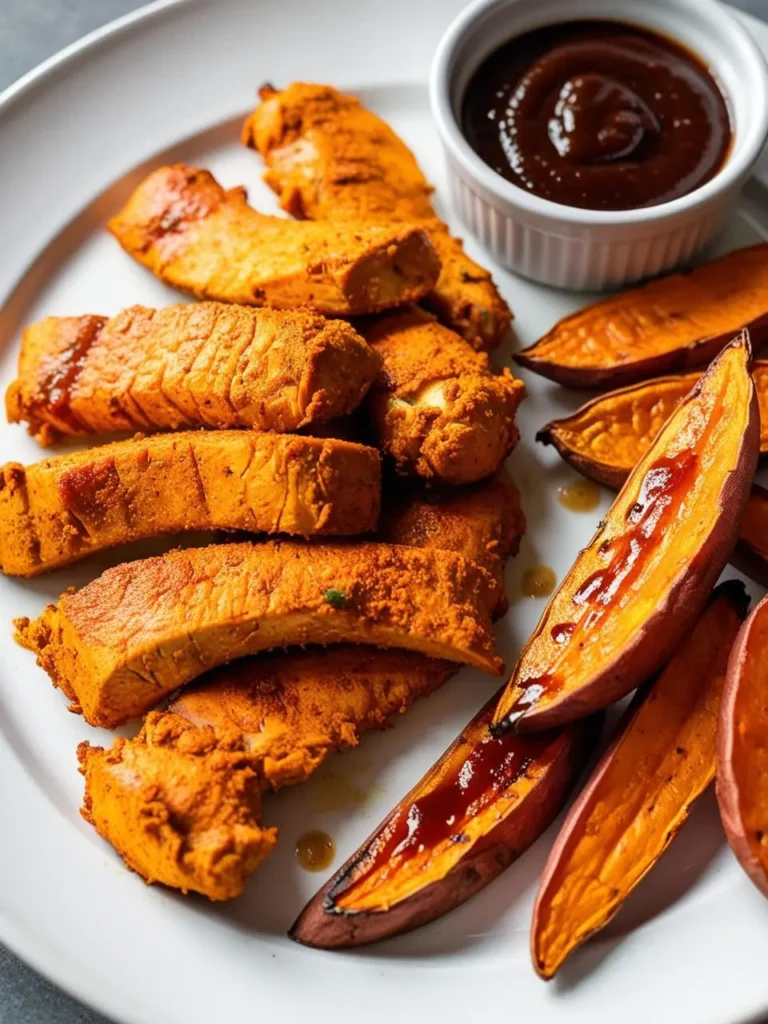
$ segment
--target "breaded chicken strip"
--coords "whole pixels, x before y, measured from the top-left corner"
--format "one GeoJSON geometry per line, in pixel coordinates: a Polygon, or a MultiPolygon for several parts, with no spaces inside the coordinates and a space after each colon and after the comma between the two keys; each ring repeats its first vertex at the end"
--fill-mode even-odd
{"type": "Polygon", "coordinates": [[[404,488],[394,494],[389,490],[382,512],[379,535],[383,541],[419,547],[453,551],[482,566],[497,581],[497,599],[493,614],[495,619],[507,612],[508,604],[504,588],[504,566],[507,558],[517,554],[526,525],[517,489],[502,466],[492,477],[472,486],[442,491],[427,491],[404,488]]]}
{"type": "Polygon", "coordinates": [[[519,431],[515,423],[515,413],[526,392],[522,382],[514,378],[506,367],[500,374],[493,374],[486,354],[473,351],[466,341],[417,307],[380,318],[364,329],[365,336],[382,360],[382,368],[370,391],[368,401],[372,426],[382,450],[394,459],[399,474],[414,475],[436,483],[455,485],[472,483],[493,473],[519,440],[519,431]]]}
{"type": "Polygon", "coordinates": [[[240,427],[290,432],[305,425],[328,421],[351,412],[364,397],[379,367],[378,358],[349,324],[309,312],[257,309],[214,303],[178,305],[159,310],[134,305],[110,320],[99,316],[51,317],[29,326],[23,334],[17,377],[5,394],[8,422],[29,422],[31,432],[45,445],[60,434],[76,435],[127,430],[240,427]]]}
{"type": "Polygon", "coordinates": [[[36,620],[16,620],[18,642],[36,652],[39,663],[91,724],[111,728],[139,715],[179,687],[212,668],[250,654],[294,644],[356,642],[386,647],[399,647],[501,673],[502,663],[496,654],[488,609],[494,598],[492,580],[482,568],[453,553],[382,544],[308,544],[274,541],[259,544],[241,543],[172,551],[162,556],[118,565],[76,593],[67,593],[36,620]]]}
{"type": "Polygon", "coordinates": [[[357,745],[361,734],[374,728],[384,728],[391,715],[405,712],[415,699],[439,688],[459,668],[454,662],[426,657],[418,652],[339,644],[331,648],[312,648],[249,658],[210,673],[182,692],[168,710],[197,725],[209,725],[219,731],[234,727],[243,737],[246,749],[256,758],[264,786],[273,789],[305,781],[333,751],[357,745]]]}
{"type": "MultiPolygon", "coordinates": [[[[307,779],[331,752],[356,745],[363,732],[386,725],[390,715],[405,712],[417,698],[433,692],[458,670],[456,663],[425,657],[415,652],[340,645],[324,649],[312,649],[249,658],[208,674],[182,693],[168,709],[197,725],[207,724],[219,731],[233,726],[244,734],[247,749],[257,757],[264,785],[275,789],[307,779]]],[[[402,494],[384,514],[381,535],[392,542],[455,552],[476,560],[500,579],[493,596],[497,614],[507,606],[501,576],[504,560],[517,551],[525,525],[517,491],[503,469],[492,478],[470,488],[429,497],[412,490],[402,494]]]]}
{"type": "Polygon", "coordinates": [[[138,539],[196,530],[221,530],[310,535],[351,535],[376,529],[380,500],[380,458],[377,450],[343,441],[245,431],[198,431],[129,440],[53,458],[27,467],[13,462],[0,467],[0,570],[11,575],[31,576],[74,562],[96,552],[138,539]]]}
{"type": "Polygon", "coordinates": [[[508,331],[512,315],[488,272],[468,257],[460,240],[451,236],[446,225],[436,218],[431,199],[432,191],[410,150],[385,122],[361,105],[360,100],[323,85],[296,83],[279,92],[266,85],[260,91],[262,103],[247,119],[242,130],[242,142],[260,152],[269,167],[264,179],[280,197],[281,207],[296,217],[314,220],[422,221],[443,264],[437,285],[422,303],[476,348],[493,349],[508,331]]]}
{"type": "MultiPolygon", "coordinates": [[[[312,648],[249,658],[211,672],[181,694],[165,714],[149,713],[145,734],[178,736],[184,719],[197,729],[191,736],[217,737],[226,751],[237,736],[264,788],[275,789],[306,780],[332,752],[356,745],[364,731],[385,726],[391,715],[405,712],[417,698],[435,691],[458,669],[454,662],[425,657],[417,652],[346,645],[322,649],[312,648]]],[[[513,485],[501,471],[495,478],[431,503],[416,494],[401,498],[386,527],[394,540],[409,540],[422,546],[474,552],[492,564],[517,548],[511,522],[524,529],[513,485]]],[[[179,837],[173,829],[152,833],[151,858],[147,864],[144,815],[146,802],[135,798],[135,787],[120,772],[123,761],[137,759],[131,748],[137,745],[145,779],[160,774],[167,797],[159,813],[179,802],[170,781],[177,771],[161,748],[157,765],[151,763],[156,751],[140,738],[135,741],[117,740],[113,752],[87,752],[94,779],[106,774],[109,785],[87,786],[85,815],[146,878],[162,877],[166,884],[190,887],[187,878],[170,871],[159,877],[156,864],[179,864],[179,837]],[[118,771],[109,771],[115,761],[118,771]]],[[[196,889],[214,897],[222,891],[206,878],[196,889]]],[[[185,822],[198,820],[186,814],[185,822]]]]}
{"type": "Polygon", "coordinates": [[[110,750],[81,743],[77,751],[86,782],[82,814],[120,854],[128,866],[150,883],[159,882],[186,892],[195,891],[213,900],[232,899],[241,893],[245,880],[276,845],[277,829],[260,827],[261,798],[258,762],[246,751],[243,737],[233,728],[224,737],[208,727],[196,728],[178,716],[149,714],[139,735],[131,740],[117,739],[110,750]]]}
{"type": "Polygon", "coordinates": [[[345,316],[380,311],[420,299],[432,289],[438,278],[441,262],[425,230],[414,224],[370,224],[358,221],[341,224],[303,223],[262,215],[248,205],[246,191],[241,187],[225,191],[209,172],[179,164],[159,168],[140,184],[121,211],[107,225],[124,249],[166,283],[201,298],[286,309],[310,306],[325,314],[345,316]]]}

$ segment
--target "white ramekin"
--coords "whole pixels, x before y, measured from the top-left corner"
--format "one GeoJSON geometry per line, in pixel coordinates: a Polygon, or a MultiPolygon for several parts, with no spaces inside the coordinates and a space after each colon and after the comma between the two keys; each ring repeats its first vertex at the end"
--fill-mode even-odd
{"type": "Polygon", "coordinates": [[[522,275],[562,288],[585,290],[615,286],[662,272],[691,259],[724,225],[764,145],[768,131],[768,67],[743,25],[716,0],[624,0],[619,4],[598,0],[476,0],[453,21],[438,47],[431,70],[431,106],[445,150],[451,199],[460,217],[499,263],[522,275]],[[473,151],[458,128],[457,111],[470,77],[485,57],[507,40],[535,28],[560,21],[602,17],[623,20],[671,36],[701,56],[713,70],[728,98],[734,135],[730,153],[718,174],[691,194],[654,207],[627,211],[598,211],[573,208],[538,197],[504,180],[473,151]]]}

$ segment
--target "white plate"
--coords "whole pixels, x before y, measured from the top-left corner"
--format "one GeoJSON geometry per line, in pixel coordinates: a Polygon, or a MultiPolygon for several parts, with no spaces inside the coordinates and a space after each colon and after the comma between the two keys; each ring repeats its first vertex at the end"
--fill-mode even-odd
{"type": "MultiPolygon", "coordinates": [[[[724,845],[712,798],[704,798],[678,841],[614,923],[548,986],[534,976],[528,961],[527,933],[534,886],[553,835],[546,836],[519,863],[467,905],[417,933],[359,952],[332,955],[297,947],[283,933],[325,876],[304,874],[293,861],[293,842],[306,827],[326,827],[336,839],[339,864],[438,755],[497,683],[468,671],[416,708],[392,731],[366,738],[358,750],[333,758],[309,784],[266,801],[265,819],[282,827],[280,847],[235,903],[220,908],[143,885],[77,815],[82,789],[73,754],[79,739],[104,737],[67,712],[64,698],[10,637],[10,617],[36,614],[69,583],[84,583],[121,556],[114,555],[29,583],[0,579],[0,938],[62,987],[120,1021],[136,1024],[191,1024],[266,1018],[327,1024],[411,1022],[442,1019],[477,1021],[495,1011],[505,1020],[733,1022],[768,1010],[768,905],[751,886],[724,845]],[[339,773],[366,794],[362,807],[328,809],[328,794],[339,773]]],[[[214,0],[156,5],[94,36],[38,70],[0,99],[0,303],[0,388],[12,378],[20,325],[47,314],[114,313],[129,303],[165,304],[178,298],[130,260],[102,229],[105,220],[149,166],[174,158],[207,165],[228,185],[246,182],[256,205],[273,210],[274,198],[259,181],[260,161],[237,144],[239,122],[263,81],[326,80],[358,92],[410,142],[433,182],[442,183],[441,156],[428,114],[424,84],[434,45],[462,0],[333,1],[214,0]]],[[[530,392],[520,417],[524,440],[510,461],[532,529],[507,579],[512,594],[525,567],[546,562],[561,576],[591,534],[597,515],[578,516],[556,503],[556,485],[574,476],[553,453],[533,444],[534,430],[551,417],[576,406],[577,398],[525,373],[530,392]]],[[[577,302],[499,271],[498,280],[515,311],[519,340],[527,345],[577,302]]],[[[542,602],[517,600],[498,632],[509,663],[541,613],[542,602]]],[[[732,247],[764,236],[768,205],[746,199],[725,244],[732,247]]],[[[21,428],[0,426],[1,460],[33,461],[42,454],[21,428]]],[[[768,28],[750,19],[754,35],[768,51],[768,28]]]]}

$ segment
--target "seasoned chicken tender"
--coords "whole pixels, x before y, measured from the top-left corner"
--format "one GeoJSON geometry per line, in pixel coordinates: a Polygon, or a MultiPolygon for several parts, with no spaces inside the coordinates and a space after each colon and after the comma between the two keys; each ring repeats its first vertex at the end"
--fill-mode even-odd
{"type": "Polygon", "coordinates": [[[243,737],[232,728],[223,736],[209,727],[197,728],[178,716],[149,714],[140,733],[131,741],[120,737],[109,750],[81,743],[77,752],[86,781],[82,814],[125,860],[126,864],[149,883],[158,882],[178,889],[200,893],[212,900],[226,900],[240,895],[246,879],[277,844],[277,829],[260,827],[261,795],[257,761],[246,751],[243,737]]]}
{"type": "Polygon", "coordinates": [[[216,666],[259,651],[296,644],[355,642],[410,649],[500,674],[503,664],[496,654],[488,609],[493,600],[493,580],[482,568],[453,553],[382,544],[307,544],[272,541],[260,544],[236,543],[173,551],[162,556],[118,565],[79,591],[65,594],[36,620],[16,620],[17,640],[37,654],[39,663],[91,724],[111,728],[143,713],[179,687],[216,666]]]}
{"type": "Polygon", "coordinates": [[[421,302],[476,348],[493,349],[508,331],[512,315],[488,272],[468,257],[460,240],[451,236],[446,225],[437,218],[431,200],[433,190],[423,175],[411,151],[384,121],[368,110],[356,98],[324,85],[296,83],[279,92],[268,86],[260,89],[261,105],[247,118],[242,131],[242,143],[257,150],[267,162],[266,181],[279,196],[281,206],[296,217],[313,220],[422,221],[443,265],[435,288],[421,302]]]}
{"type": "Polygon", "coordinates": [[[508,604],[504,587],[504,566],[507,558],[518,553],[520,541],[526,530],[526,523],[517,489],[504,469],[500,468],[492,477],[472,486],[441,491],[428,491],[403,488],[385,501],[378,534],[385,541],[419,547],[453,551],[482,566],[497,582],[494,619],[507,612],[508,604]]]}
{"type": "Polygon", "coordinates": [[[0,570],[11,575],[31,576],[71,563],[103,549],[144,538],[196,530],[231,530],[304,535],[342,535],[368,532],[376,527],[380,501],[380,458],[377,450],[344,441],[246,431],[198,431],[131,440],[55,457],[25,468],[14,462],[0,467],[0,570]]]}
{"type": "Polygon", "coordinates": [[[255,309],[215,303],[178,305],[159,310],[134,305],[110,320],[100,316],[50,317],[25,329],[16,379],[5,394],[8,421],[26,423],[44,445],[60,434],[83,435],[100,432],[208,427],[291,431],[348,414],[361,402],[379,367],[379,359],[350,324],[308,312],[255,309]]]}
{"type": "Polygon", "coordinates": [[[306,780],[332,752],[357,745],[362,732],[386,726],[391,715],[405,712],[415,699],[439,688],[459,667],[453,662],[425,657],[418,652],[350,645],[340,645],[324,649],[313,648],[249,658],[209,674],[184,691],[168,709],[195,724],[213,726],[217,731],[232,727],[242,735],[246,749],[256,759],[264,787],[275,789],[306,780]]]}
{"type": "Polygon", "coordinates": [[[262,215],[248,205],[244,188],[224,190],[208,171],[177,164],[157,169],[140,184],[121,211],[107,226],[124,249],[166,283],[201,298],[286,309],[310,306],[325,314],[345,316],[380,311],[420,299],[432,289],[438,278],[441,262],[427,234],[419,225],[400,223],[368,223],[358,220],[341,224],[303,223],[262,215]]]}
{"type": "Polygon", "coordinates": [[[475,482],[493,473],[516,444],[520,434],[515,422],[516,411],[525,394],[525,386],[505,368],[499,375],[492,372],[487,355],[474,351],[461,337],[436,322],[429,314],[415,308],[375,320],[363,333],[382,360],[382,367],[368,395],[371,423],[381,449],[393,458],[398,472],[442,484],[457,485],[475,482]]]}

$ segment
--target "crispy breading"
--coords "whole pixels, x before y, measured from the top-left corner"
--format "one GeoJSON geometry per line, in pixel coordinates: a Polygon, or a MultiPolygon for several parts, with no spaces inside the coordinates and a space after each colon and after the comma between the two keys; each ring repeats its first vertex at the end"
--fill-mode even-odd
{"type": "Polygon", "coordinates": [[[38,662],[92,724],[111,728],[145,712],[171,692],[210,669],[243,656],[292,644],[357,642],[386,647],[401,647],[500,673],[503,665],[495,652],[488,608],[493,600],[493,581],[483,569],[453,553],[382,544],[307,544],[271,540],[262,544],[236,543],[181,550],[111,568],[78,592],[66,594],[35,620],[16,620],[17,640],[38,654],[38,662]]]}
{"type": "Polygon", "coordinates": [[[107,225],[124,249],[164,282],[203,298],[246,304],[291,308],[309,306],[329,315],[352,315],[384,310],[419,299],[433,288],[439,276],[440,260],[426,232],[415,224],[349,222],[342,224],[299,222],[266,216],[249,207],[245,190],[241,187],[225,191],[208,171],[177,164],[157,169],[140,184],[121,211],[107,225]]]}
{"type": "Polygon", "coordinates": [[[439,483],[455,485],[475,482],[493,473],[520,439],[515,420],[516,411],[525,394],[525,386],[505,367],[499,375],[492,372],[486,353],[475,352],[461,336],[436,322],[429,314],[415,307],[377,319],[364,328],[365,336],[382,360],[382,368],[370,390],[368,402],[371,421],[381,449],[394,459],[398,472],[439,483]]]}
{"type": "Polygon", "coordinates": [[[493,613],[495,619],[507,612],[508,604],[504,587],[504,565],[507,558],[517,554],[521,538],[527,528],[517,489],[502,466],[492,477],[472,486],[442,491],[415,490],[411,487],[401,489],[399,493],[389,490],[382,511],[379,534],[384,541],[418,547],[453,551],[482,566],[497,582],[496,602],[493,613]]]}
{"type": "Polygon", "coordinates": [[[350,535],[375,529],[380,505],[380,458],[377,450],[344,441],[249,431],[198,431],[129,440],[57,457],[26,467],[13,462],[0,467],[0,570],[11,575],[31,576],[71,563],[103,549],[144,538],[196,530],[233,530],[304,535],[350,535]]]}
{"type": "Polygon", "coordinates": [[[110,320],[99,316],[51,317],[29,326],[23,334],[17,377],[5,395],[9,422],[27,422],[43,444],[60,434],[79,435],[127,430],[253,427],[264,430],[286,431],[347,415],[361,402],[379,367],[378,358],[349,324],[310,312],[255,309],[215,303],[170,306],[159,310],[134,305],[110,320]]]}
{"type": "Polygon", "coordinates": [[[459,668],[454,662],[426,657],[416,652],[351,645],[339,645],[324,649],[313,648],[246,659],[209,674],[181,693],[168,710],[198,725],[209,725],[220,731],[231,727],[243,735],[246,750],[256,758],[264,787],[275,789],[306,780],[333,751],[357,745],[362,732],[386,726],[391,715],[405,712],[416,699],[440,687],[459,668]]]}
{"type": "Polygon", "coordinates": [[[212,900],[227,900],[239,895],[246,879],[277,843],[277,829],[260,827],[261,802],[260,781],[254,758],[246,751],[242,735],[232,728],[225,736],[208,727],[197,728],[178,716],[150,714],[135,739],[118,738],[109,750],[81,743],[77,753],[86,782],[82,814],[121,855],[128,866],[150,883],[157,882],[183,890],[201,893],[212,900]]]}
{"type": "Polygon", "coordinates": [[[262,103],[244,122],[241,141],[259,152],[268,164],[265,180],[278,195],[282,208],[299,218],[336,221],[351,220],[422,221],[442,262],[440,279],[423,303],[476,348],[493,349],[508,331],[512,315],[489,274],[464,252],[461,240],[451,236],[446,225],[437,218],[431,200],[432,190],[410,150],[386,123],[366,108],[355,98],[328,86],[296,82],[280,92],[268,86],[260,90],[262,103]]]}

